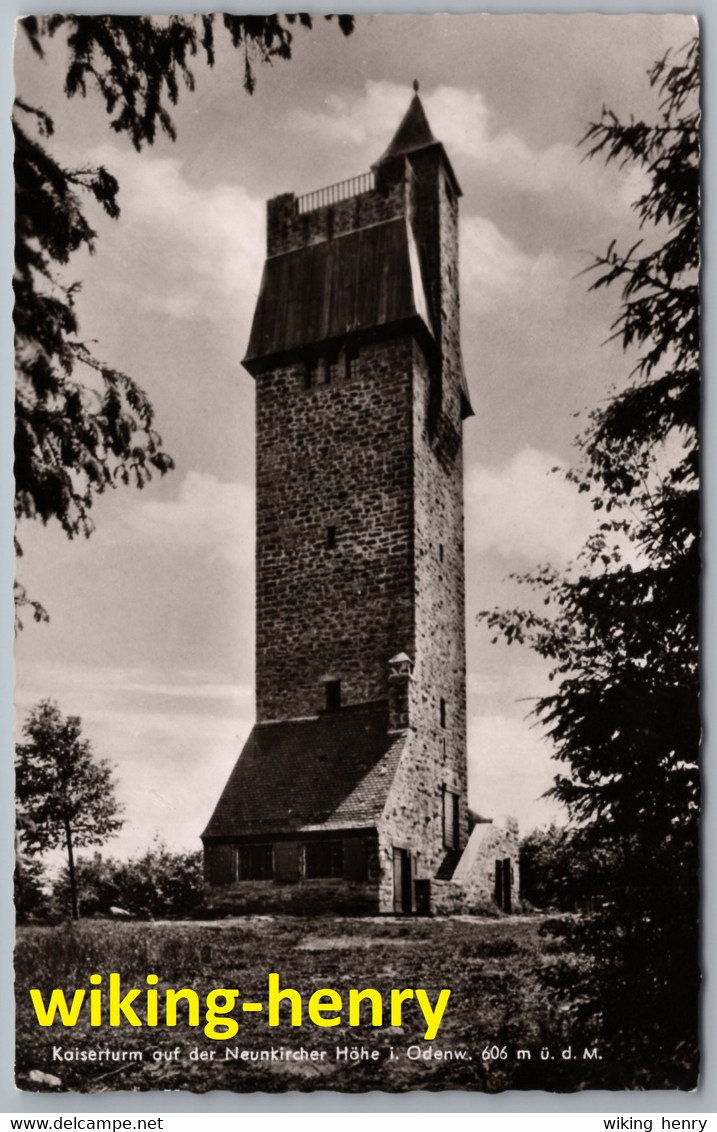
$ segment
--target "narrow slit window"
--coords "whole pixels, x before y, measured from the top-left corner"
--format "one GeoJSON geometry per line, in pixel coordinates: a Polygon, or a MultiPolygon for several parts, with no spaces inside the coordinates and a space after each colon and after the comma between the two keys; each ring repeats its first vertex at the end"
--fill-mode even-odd
{"type": "Polygon", "coordinates": [[[439,560],[442,564],[444,561],[444,547],[443,543],[439,543],[439,560]]]}
{"type": "Polygon", "coordinates": [[[316,365],[314,385],[317,387],[328,385],[330,371],[328,361],[324,359],[316,365]]]}
{"type": "Polygon", "coordinates": [[[459,796],[444,786],[443,793],[443,811],[442,815],[443,833],[443,844],[446,849],[456,849],[459,845],[459,796]]]}
{"type": "Polygon", "coordinates": [[[346,377],[349,379],[357,377],[359,373],[359,357],[360,355],[358,347],[354,347],[346,349],[346,377]]]}
{"type": "Polygon", "coordinates": [[[326,357],[326,384],[334,384],[340,379],[340,356],[337,352],[326,357]]]}
{"type": "Polygon", "coordinates": [[[439,706],[440,726],[444,729],[446,726],[446,720],[447,716],[446,701],[445,699],[441,697],[439,702],[439,706]]]}
{"type": "Polygon", "coordinates": [[[336,546],[336,538],[337,530],[335,525],[326,526],[326,545],[327,549],[334,549],[336,546]]]}
{"type": "Polygon", "coordinates": [[[304,378],[304,385],[306,389],[312,389],[317,383],[317,361],[314,359],[310,359],[305,363],[304,378]]]}

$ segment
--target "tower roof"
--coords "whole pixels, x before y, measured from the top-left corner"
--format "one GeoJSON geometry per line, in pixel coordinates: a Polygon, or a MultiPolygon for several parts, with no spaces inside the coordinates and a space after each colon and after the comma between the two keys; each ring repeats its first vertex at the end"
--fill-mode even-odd
{"type": "Polygon", "coordinates": [[[433,135],[419,95],[416,92],[390,144],[379,160],[379,164],[390,157],[434,144],[438,141],[433,135]]]}
{"type": "Polygon", "coordinates": [[[203,836],[208,838],[262,834],[267,835],[300,831],[375,827],[382,814],[408,736],[388,732],[385,704],[344,710],[312,719],[267,722],[255,726],[234,768],[203,836]]]}
{"type": "Polygon", "coordinates": [[[417,83],[414,83],[415,94],[388,147],[375,164],[375,167],[396,156],[409,154],[435,146],[442,158],[456,194],[460,196],[462,193],[449,159],[441,142],[437,140],[433,134],[421,100],[417,92],[417,83]]]}

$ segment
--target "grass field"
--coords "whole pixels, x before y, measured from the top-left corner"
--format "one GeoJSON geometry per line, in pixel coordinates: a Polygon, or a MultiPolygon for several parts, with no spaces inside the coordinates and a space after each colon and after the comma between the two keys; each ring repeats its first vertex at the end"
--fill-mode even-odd
{"type": "Polygon", "coordinates": [[[556,961],[555,946],[540,935],[541,918],[486,919],[459,917],[430,920],[248,917],[205,923],[114,923],[92,921],[48,927],[20,927],[17,948],[17,1085],[23,1089],[91,1092],[144,1089],[230,1090],[234,1092],[333,1089],[344,1091],[464,1088],[488,1093],[516,1087],[565,1091],[600,1084],[608,1059],[593,1035],[571,1032],[568,1011],[558,1003],[551,1004],[541,990],[540,969],[556,961]],[[52,988],[63,988],[70,1002],[76,988],[90,989],[90,974],[102,974],[105,987],[110,972],[120,972],[123,995],[134,986],[143,989],[133,1008],[145,1024],[146,974],[157,974],[160,1008],[167,988],[194,988],[202,1006],[199,1027],[190,1026],[180,1007],[176,1027],[167,1028],[161,1007],[158,1026],[107,1025],[90,1026],[88,997],[75,1026],[39,1026],[29,991],[38,988],[47,1004],[52,988]],[[434,1007],[442,987],[452,991],[434,1040],[425,1040],[426,1020],[416,999],[405,1001],[400,1025],[393,1025],[387,1008],[380,1026],[371,1024],[370,1004],[364,1004],[360,1025],[348,1025],[348,989],[378,989],[387,1006],[391,989],[423,988],[434,1007]],[[228,1040],[213,1040],[204,1033],[206,993],[217,987],[238,988],[241,994],[233,1015],[239,1023],[238,1034],[228,1040]],[[281,986],[299,990],[304,1006],[302,1027],[291,1026],[288,1003],[281,1007],[280,1025],[270,1028],[266,1011],[269,972],[279,972],[281,986]],[[307,1016],[308,998],[322,986],[335,989],[341,997],[340,1023],[331,1027],[316,1026],[307,1016]],[[241,1001],[263,1002],[264,1012],[241,1012],[241,1001]],[[308,1056],[283,1058],[279,1051],[299,1052],[303,1048],[308,1056]],[[94,1060],[81,1059],[82,1052],[96,1051],[94,1060]]]}

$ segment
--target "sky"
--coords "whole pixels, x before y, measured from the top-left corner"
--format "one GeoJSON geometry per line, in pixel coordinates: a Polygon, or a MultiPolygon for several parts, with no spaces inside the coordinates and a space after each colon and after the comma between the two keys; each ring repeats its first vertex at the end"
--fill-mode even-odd
{"type": "Polygon", "coordinates": [[[177,142],[162,138],[140,154],[112,130],[98,97],[68,100],[62,95],[64,48],[53,40],[43,62],[17,37],[17,93],[55,118],[54,152],[67,164],[103,164],[119,179],[121,216],[116,222],[87,207],[98,234],[96,255],[75,257],[67,277],[83,282],[78,304],[81,331],[102,360],[132,375],[148,393],[175,470],[140,493],[129,487],[105,494],[94,506],[95,534],[69,542],[60,530],[24,521],[19,578],[51,614],[48,626],[27,621],[16,646],[18,722],[41,698],[55,698],[65,714],[79,714],[96,753],[114,764],[126,825],[106,850],[121,855],[143,849],[158,835],[173,849],[194,849],[253,722],[254,594],[254,485],[253,380],[241,367],[262,272],[266,199],[285,191],[303,193],[366,171],[385,149],[409,103],[415,78],[434,134],[443,142],[461,186],[460,271],[464,363],[475,415],[464,424],[470,803],[484,816],[516,815],[524,832],[562,816],[555,803],[542,798],[558,768],[530,708],[550,686],[544,663],[524,649],[497,644],[476,617],[480,610],[528,599],[508,576],[546,562],[565,567],[595,525],[588,503],[555,470],[576,462],[573,438],[585,425],[587,412],[625,382],[633,362],[609,336],[620,305],[617,291],[589,292],[589,264],[614,239],[625,249],[641,237],[632,205],[643,185],[639,171],[587,160],[580,139],[605,104],[623,118],[656,119],[658,100],[645,75],[657,57],[686,43],[696,28],[690,16],[509,15],[360,16],[350,38],[319,18],[311,32],[296,31],[292,60],[257,66],[255,95],[242,90],[242,58],[222,44],[213,70],[198,61],[194,93],[183,92],[174,115],[177,142]]]}

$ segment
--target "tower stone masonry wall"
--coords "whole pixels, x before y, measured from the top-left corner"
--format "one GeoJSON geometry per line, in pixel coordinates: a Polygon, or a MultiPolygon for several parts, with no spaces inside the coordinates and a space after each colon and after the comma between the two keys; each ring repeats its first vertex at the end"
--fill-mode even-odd
{"type": "Polygon", "coordinates": [[[441,832],[427,843],[431,850],[423,862],[422,876],[434,876],[443,854],[441,820],[443,787],[456,792],[459,800],[458,847],[462,848],[468,838],[465,616],[465,564],[464,541],[460,326],[458,272],[458,226],[457,201],[443,164],[434,149],[412,155],[416,176],[417,231],[425,249],[437,331],[442,342],[440,408],[427,395],[432,374],[426,358],[416,345],[414,364],[414,499],[417,677],[412,715],[416,722],[416,762],[433,783],[433,828],[441,832]],[[444,700],[443,722],[439,701],[444,700]],[[446,437],[454,438],[446,449],[446,437]]]}
{"type": "Polygon", "coordinates": [[[362,703],[387,696],[388,659],[399,651],[414,652],[411,429],[412,425],[412,341],[408,338],[362,347],[357,376],[341,378],[336,384],[306,390],[303,366],[299,363],[266,371],[257,376],[257,636],[256,691],[258,721],[314,715],[325,707],[324,681],[339,679],[342,703],[362,703]],[[328,547],[327,528],[334,528],[335,547],[328,547]]]}
{"type": "MultiPolygon", "coordinates": [[[[423,255],[433,319],[442,344],[440,399],[435,399],[433,364],[415,342],[413,362],[413,525],[416,640],[415,666],[410,688],[411,743],[400,765],[386,811],[380,850],[387,865],[393,844],[404,845],[414,854],[416,878],[433,879],[446,853],[443,836],[444,791],[449,790],[458,797],[458,849],[463,849],[468,837],[466,716],[465,600],[460,342],[459,327],[457,212],[455,197],[435,148],[411,157],[416,172],[414,189],[415,213],[412,218],[423,255]],[[446,435],[454,439],[446,451],[446,435]]],[[[389,883],[384,881],[383,904],[389,899],[389,883]]]]}
{"type": "Polygon", "coordinates": [[[415,383],[423,385],[424,394],[414,399],[414,432],[423,439],[414,443],[414,522],[416,598],[416,673],[410,717],[415,723],[416,765],[422,765],[422,776],[433,783],[434,827],[438,832],[427,868],[434,871],[443,853],[441,825],[442,790],[444,786],[459,794],[459,848],[464,845],[468,835],[467,814],[466,686],[463,505],[463,470],[461,449],[450,463],[439,458],[430,441],[426,391],[429,381],[426,363],[416,350],[415,383]]]}

